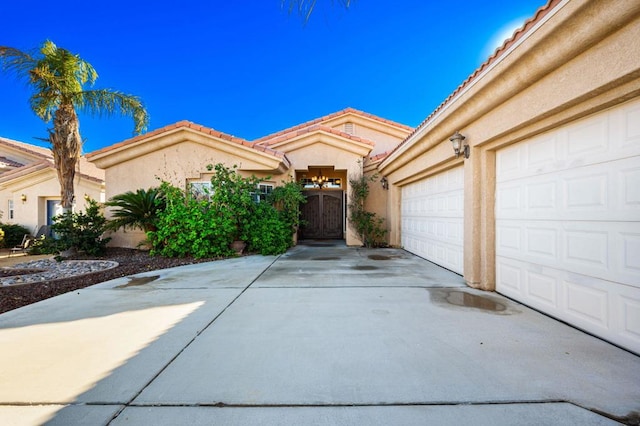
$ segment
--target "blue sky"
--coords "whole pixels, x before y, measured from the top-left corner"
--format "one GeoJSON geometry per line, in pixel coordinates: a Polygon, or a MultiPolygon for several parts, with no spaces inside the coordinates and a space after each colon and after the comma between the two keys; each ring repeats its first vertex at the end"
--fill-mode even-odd
{"type": "MultiPolygon", "coordinates": [[[[39,46],[46,38],[89,61],[99,73],[95,88],[111,88],[142,97],[151,118],[149,131],[185,119],[250,140],[348,107],[352,107],[415,127],[484,61],[517,24],[532,16],[545,0],[489,1],[485,0],[407,1],[355,0],[347,11],[330,0],[320,0],[308,22],[282,8],[280,0],[212,1],[183,0],[179,2],[114,0],[108,2],[66,1],[62,8],[49,1],[35,0],[28,2],[7,1],[0,9],[4,18],[0,33],[0,44],[26,50],[39,46]]],[[[46,137],[48,126],[32,114],[28,104],[29,90],[4,72],[0,76],[0,136],[48,147],[36,137],[46,137]]],[[[133,122],[128,117],[95,118],[81,115],[81,132],[86,153],[132,137],[133,122]]]]}

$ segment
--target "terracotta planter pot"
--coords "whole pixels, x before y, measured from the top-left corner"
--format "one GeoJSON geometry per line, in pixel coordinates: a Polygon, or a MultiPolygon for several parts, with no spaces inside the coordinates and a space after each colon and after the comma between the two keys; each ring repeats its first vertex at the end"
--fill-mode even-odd
{"type": "Polygon", "coordinates": [[[236,254],[241,255],[244,251],[246,244],[244,241],[236,240],[237,241],[233,241],[230,245],[230,248],[235,251],[236,254]]]}

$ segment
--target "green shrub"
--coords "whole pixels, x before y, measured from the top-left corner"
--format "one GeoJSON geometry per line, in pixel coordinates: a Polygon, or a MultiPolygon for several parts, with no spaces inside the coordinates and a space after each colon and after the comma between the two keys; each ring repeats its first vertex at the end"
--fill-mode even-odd
{"type": "Polygon", "coordinates": [[[29,254],[33,255],[48,254],[58,254],[60,250],[57,241],[51,237],[47,237],[43,236],[34,239],[31,243],[27,250],[29,254]]]}
{"type": "Polygon", "coordinates": [[[301,224],[301,204],[306,203],[306,198],[302,192],[302,185],[292,179],[281,186],[275,188],[266,200],[279,211],[281,219],[288,225],[292,232],[291,238],[301,224]]]}
{"type": "Polygon", "coordinates": [[[238,174],[234,168],[228,168],[221,164],[210,167],[216,171],[211,180],[212,185],[207,197],[194,197],[187,191],[175,187],[164,181],[159,189],[165,196],[164,209],[158,212],[157,229],[146,233],[152,248],[151,254],[158,254],[169,257],[180,257],[190,255],[198,258],[231,256],[235,254],[229,245],[236,240],[246,241],[249,250],[267,255],[283,253],[291,246],[293,233],[299,221],[299,203],[304,201],[300,187],[294,183],[285,184],[282,191],[273,190],[277,195],[268,202],[257,203],[255,195],[258,185],[262,180],[254,176],[244,177],[238,174]],[[276,208],[272,203],[276,203],[280,208],[276,208]]]}
{"type": "Polygon", "coordinates": [[[200,258],[228,256],[234,253],[229,247],[236,229],[234,220],[229,211],[220,208],[205,199],[196,199],[185,191],[163,182],[161,188],[166,198],[166,204],[164,210],[158,212],[157,230],[148,232],[147,236],[152,246],[151,254],[158,254],[169,257],[183,257],[189,255],[200,258]]]}
{"type": "Polygon", "coordinates": [[[256,207],[254,216],[250,219],[250,223],[247,232],[247,244],[250,251],[257,252],[263,255],[275,255],[283,253],[292,245],[292,229],[290,224],[283,220],[281,214],[271,204],[265,203],[260,203],[256,207]]]}
{"type": "Polygon", "coordinates": [[[60,252],[68,250],[76,250],[91,255],[95,256],[103,254],[106,250],[106,246],[110,238],[101,238],[106,229],[106,220],[97,202],[90,199],[85,212],[74,213],[72,212],[66,212],[61,215],[55,216],[52,230],[57,237],[53,245],[54,249],[60,252]]]}
{"type": "Polygon", "coordinates": [[[135,192],[129,191],[112,197],[105,205],[111,207],[117,207],[112,212],[112,219],[107,224],[107,229],[115,231],[121,228],[141,229],[146,232],[157,230],[158,213],[164,209],[165,205],[165,197],[160,188],[150,188],[147,190],[139,189],[135,192]]]}
{"type": "Polygon", "coordinates": [[[21,225],[13,224],[2,224],[0,226],[4,234],[3,246],[6,248],[11,248],[20,245],[22,241],[25,234],[31,234],[29,230],[21,225]]]}
{"type": "Polygon", "coordinates": [[[351,178],[349,181],[351,189],[351,200],[349,204],[349,223],[358,235],[363,243],[367,247],[379,247],[385,244],[385,237],[388,231],[384,226],[384,219],[377,217],[375,213],[367,211],[364,206],[369,194],[369,182],[376,182],[377,176],[375,175],[368,177],[363,175],[357,178],[351,178]]]}

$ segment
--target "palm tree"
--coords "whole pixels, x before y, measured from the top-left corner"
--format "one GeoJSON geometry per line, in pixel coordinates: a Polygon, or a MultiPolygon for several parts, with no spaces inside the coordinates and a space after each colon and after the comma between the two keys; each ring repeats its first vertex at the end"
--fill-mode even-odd
{"type": "Polygon", "coordinates": [[[0,62],[4,70],[15,74],[20,80],[24,80],[33,91],[30,101],[30,105],[35,114],[47,123],[53,120],[53,128],[48,130],[55,165],[61,188],[61,205],[64,211],[71,211],[74,199],[74,181],[77,163],[81,154],[82,142],[79,130],[78,110],[94,115],[111,115],[117,113],[133,117],[135,128],[134,133],[141,133],[148,125],[148,115],[141,101],[138,97],[107,89],[89,90],[85,89],[86,85],[92,86],[99,75],[90,64],[79,57],[47,40],[37,51],[31,53],[0,45],[0,62]]]}
{"type": "Polygon", "coordinates": [[[155,231],[158,217],[158,213],[164,209],[166,203],[166,199],[160,188],[150,188],[147,190],[139,189],[135,192],[130,191],[114,196],[105,205],[112,207],[117,207],[118,209],[112,211],[112,218],[107,225],[108,229],[115,231],[121,228],[142,229],[144,232],[155,231]]]}

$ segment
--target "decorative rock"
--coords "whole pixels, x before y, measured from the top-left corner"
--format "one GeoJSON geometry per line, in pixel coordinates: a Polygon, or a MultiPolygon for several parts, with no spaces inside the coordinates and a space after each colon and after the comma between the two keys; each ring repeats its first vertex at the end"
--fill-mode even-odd
{"type": "Polygon", "coordinates": [[[12,269],[36,269],[43,270],[43,272],[5,277],[0,278],[0,285],[4,286],[16,284],[23,284],[37,282],[48,281],[75,276],[83,275],[116,267],[119,263],[112,261],[88,260],[67,260],[59,262],[51,259],[40,260],[22,263],[14,265],[12,269]]]}

